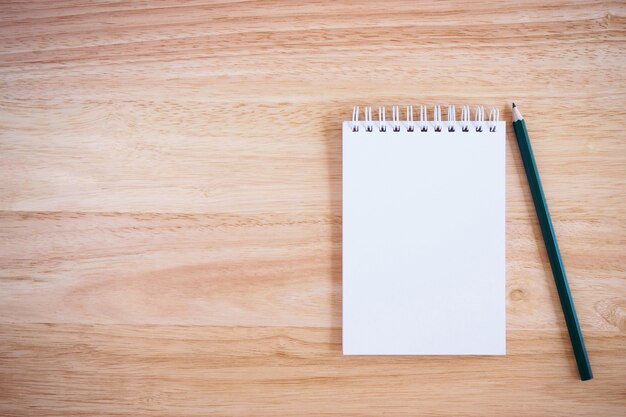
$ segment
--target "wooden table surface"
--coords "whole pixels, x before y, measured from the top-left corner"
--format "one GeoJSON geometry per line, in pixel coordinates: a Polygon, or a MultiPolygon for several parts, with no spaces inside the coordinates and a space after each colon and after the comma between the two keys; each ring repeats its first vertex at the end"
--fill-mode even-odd
{"type": "Polygon", "coordinates": [[[626,8],[624,2],[466,1],[440,2],[331,1],[323,2],[171,2],[2,1],[0,17],[0,414],[4,416],[222,415],[261,416],[343,415],[480,416],[624,416],[626,409],[626,105],[626,8]],[[596,379],[580,382],[512,129],[507,134],[507,357],[343,357],[341,353],[341,121],[350,118],[352,105],[455,104],[498,106],[507,121],[513,99],[526,116],[596,379]]]}

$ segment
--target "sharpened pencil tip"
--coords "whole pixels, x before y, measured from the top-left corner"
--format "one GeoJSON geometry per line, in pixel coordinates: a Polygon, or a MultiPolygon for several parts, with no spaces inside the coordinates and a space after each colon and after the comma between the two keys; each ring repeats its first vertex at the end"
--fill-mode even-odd
{"type": "Polygon", "coordinates": [[[516,106],[514,102],[512,105],[512,121],[515,122],[519,120],[522,120],[523,118],[519,110],[516,106]]]}

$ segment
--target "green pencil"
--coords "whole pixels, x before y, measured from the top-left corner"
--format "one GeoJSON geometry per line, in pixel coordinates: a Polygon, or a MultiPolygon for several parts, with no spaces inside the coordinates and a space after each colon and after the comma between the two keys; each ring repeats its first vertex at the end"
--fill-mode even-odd
{"type": "Polygon", "coordinates": [[[581,380],[591,380],[593,376],[576,313],[561,257],[556,237],[548,209],[530,142],[524,119],[514,102],[512,108],[514,129],[535,207],[545,244],[563,312],[581,380]]]}

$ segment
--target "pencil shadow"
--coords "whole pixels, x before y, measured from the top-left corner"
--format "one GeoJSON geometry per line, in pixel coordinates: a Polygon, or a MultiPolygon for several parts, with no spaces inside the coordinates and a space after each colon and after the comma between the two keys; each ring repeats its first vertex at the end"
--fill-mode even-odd
{"type": "Polygon", "coordinates": [[[342,119],[341,115],[336,112],[329,113],[323,118],[327,121],[323,132],[327,154],[327,160],[329,199],[330,235],[331,252],[330,257],[330,270],[332,287],[331,298],[331,331],[330,338],[334,351],[336,346],[340,354],[342,350],[342,119]]]}

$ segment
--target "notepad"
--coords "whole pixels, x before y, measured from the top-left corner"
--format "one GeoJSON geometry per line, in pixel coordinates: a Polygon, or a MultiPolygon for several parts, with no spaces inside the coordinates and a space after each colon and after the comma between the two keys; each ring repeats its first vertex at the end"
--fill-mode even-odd
{"type": "Polygon", "coordinates": [[[352,120],[343,122],[343,351],[347,355],[505,355],[506,330],[505,315],[505,123],[499,120],[498,110],[492,109],[487,120],[482,106],[472,111],[466,106],[462,106],[458,119],[455,107],[449,106],[446,121],[442,120],[440,107],[428,108],[421,106],[419,120],[413,120],[413,108],[392,108],[392,120],[386,120],[386,111],[381,107],[377,120],[372,120],[371,107],[362,112],[355,108],[352,120]]]}

